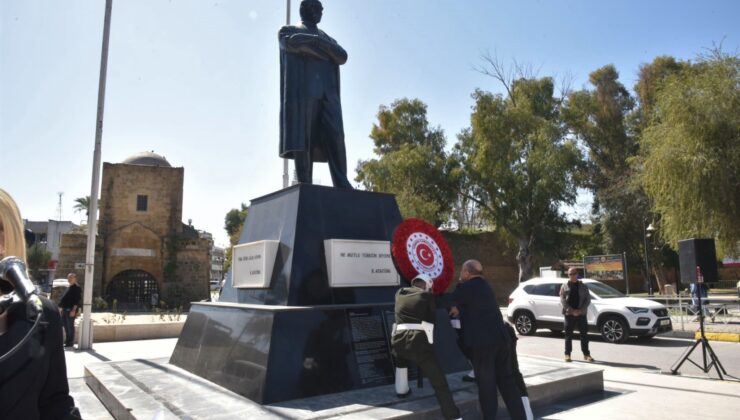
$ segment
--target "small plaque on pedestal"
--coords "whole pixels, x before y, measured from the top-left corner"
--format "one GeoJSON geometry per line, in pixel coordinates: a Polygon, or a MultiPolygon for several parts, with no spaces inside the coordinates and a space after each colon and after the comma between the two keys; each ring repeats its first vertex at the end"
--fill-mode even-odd
{"type": "Polygon", "coordinates": [[[392,260],[390,249],[390,242],[386,241],[329,239],[324,241],[329,283],[330,287],[362,287],[385,286],[396,286],[400,284],[399,277],[392,260]]]}
{"type": "Polygon", "coordinates": [[[233,263],[233,287],[238,288],[265,288],[270,287],[270,282],[275,261],[280,242],[272,240],[263,240],[234,246],[232,259],[233,263]]]}

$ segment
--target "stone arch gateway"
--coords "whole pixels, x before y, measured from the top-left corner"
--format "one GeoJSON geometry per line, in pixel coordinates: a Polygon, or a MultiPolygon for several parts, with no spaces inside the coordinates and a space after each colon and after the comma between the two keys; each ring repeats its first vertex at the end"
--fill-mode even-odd
{"type": "Polygon", "coordinates": [[[107,286],[106,293],[106,300],[111,304],[115,299],[119,310],[147,310],[151,305],[153,293],[158,298],[159,294],[158,283],[154,276],[147,272],[142,270],[131,269],[122,271],[115,275],[111,280],[107,286]]]}

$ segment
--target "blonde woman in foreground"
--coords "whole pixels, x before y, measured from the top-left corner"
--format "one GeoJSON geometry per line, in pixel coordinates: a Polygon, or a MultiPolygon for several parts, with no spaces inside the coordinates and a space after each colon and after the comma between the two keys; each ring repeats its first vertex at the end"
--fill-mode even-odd
{"type": "MultiPolygon", "coordinates": [[[[81,419],[80,415],[69,392],[60,318],[56,305],[47,299],[41,298],[42,308],[40,320],[30,319],[27,301],[18,300],[6,307],[0,307],[0,321],[0,419],[81,419]]],[[[1,266],[13,264],[17,266],[18,262],[7,257],[15,257],[25,264],[26,250],[22,220],[17,205],[7,192],[0,188],[0,261],[5,262],[1,266]]],[[[3,278],[0,282],[0,299],[14,290],[12,284],[3,278]]],[[[5,276],[1,271],[0,277],[5,276]]]]}

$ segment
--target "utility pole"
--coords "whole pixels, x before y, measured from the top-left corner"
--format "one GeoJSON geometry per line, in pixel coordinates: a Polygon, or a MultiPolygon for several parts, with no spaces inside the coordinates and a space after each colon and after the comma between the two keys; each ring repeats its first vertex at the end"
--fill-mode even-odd
{"type": "MultiPolygon", "coordinates": [[[[289,184],[289,161],[286,157],[283,160],[283,188],[287,188],[289,184]]],[[[291,9],[291,0],[286,0],[286,25],[290,25],[291,9]]]]}
{"type": "Polygon", "coordinates": [[[94,276],[94,268],[97,227],[97,207],[98,201],[101,165],[101,150],[107,70],[108,54],[112,4],[112,0],[106,0],[104,22],[98,95],[94,154],[88,218],[88,232],[83,297],[83,318],[78,347],[82,350],[91,349],[93,340],[92,335],[91,311],[94,276]]]}
{"type": "Polygon", "coordinates": [[[57,192],[58,198],[58,206],[57,210],[58,214],[58,218],[57,220],[61,221],[62,219],[63,212],[62,205],[62,198],[64,194],[63,192],[57,192]]]}

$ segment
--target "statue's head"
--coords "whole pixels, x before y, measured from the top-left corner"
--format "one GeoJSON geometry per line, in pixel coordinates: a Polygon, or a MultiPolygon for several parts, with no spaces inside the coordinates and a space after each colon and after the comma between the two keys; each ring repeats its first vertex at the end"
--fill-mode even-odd
{"type": "Polygon", "coordinates": [[[323,11],[323,6],[319,0],[302,0],[301,2],[299,11],[302,21],[310,23],[318,24],[321,20],[323,11]]]}

